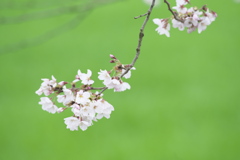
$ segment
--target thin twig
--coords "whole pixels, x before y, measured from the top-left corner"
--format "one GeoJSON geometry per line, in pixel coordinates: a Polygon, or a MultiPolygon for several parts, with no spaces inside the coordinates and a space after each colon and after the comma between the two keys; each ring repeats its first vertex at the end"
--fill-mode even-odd
{"type": "MultiPolygon", "coordinates": [[[[142,40],[144,36],[144,30],[146,25],[148,21],[153,8],[155,3],[155,0],[153,0],[151,5],[149,9],[145,14],[138,16],[138,18],[143,16],[147,16],[146,17],[143,23],[141,29],[140,27],[139,37],[138,44],[136,50],[136,54],[132,62],[126,70],[120,77],[120,78],[122,77],[129,72],[129,70],[133,67],[137,60],[140,54],[142,42],[142,40]]],[[[99,95],[104,92],[104,91],[108,89],[108,87],[104,87],[104,89],[99,92],[99,95]]],[[[137,19],[136,16],[135,19],[137,19]]]]}
{"type": "Polygon", "coordinates": [[[99,93],[98,95],[102,94],[104,91],[108,89],[108,87],[104,87],[99,93]]]}
{"type": "Polygon", "coordinates": [[[139,18],[147,15],[149,13],[145,13],[145,14],[140,15],[136,17],[134,17],[134,19],[138,19],[139,18]]]}
{"type": "MultiPolygon", "coordinates": [[[[16,51],[23,49],[41,44],[45,42],[54,37],[61,35],[61,34],[70,30],[76,27],[82,22],[83,22],[83,19],[87,17],[90,13],[92,11],[96,8],[102,5],[118,1],[116,0],[94,0],[87,2],[85,6],[78,6],[81,11],[82,12],[77,13],[73,19],[67,22],[60,26],[58,26],[51,30],[47,31],[44,33],[38,36],[31,38],[26,39],[16,43],[9,44],[4,46],[0,46],[0,56],[4,54],[13,53],[16,51]]],[[[25,19],[28,20],[35,20],[33,19],[25,19]]],[[[1,23],[1,17],[0,19],[0,25],[1,23]]],[[[51,16],[53,15],[48,15],[51,16]]]]}
{"type": "Polygon", "coordinates": [[[183,23],[184,21],[178,17],[176,12],[175,12],[171,9],[170,4],[167,0],[164,0],[164,3],[166,3],[168,7],[168,9],[172,14],[174,16],[174,20],[175,18],[178,22],[179,21],[183,23]]]}
{"type": "Polygon", "coordinates": [[[141,28],[140,29],[138,44],[136,50],[136,54],[132,62],[128,68],[126,70],[120,77],[122,77],[126,74],[127,74],[130,69],[134,66],[140,54],[141,50],[142,41],[144,36],[144,30],[146,25],[148,21],[153,8],[155,3],[155,0],[153,0],[151,5],[149,9],[146,14],[148,16],[144,19],[146,20],[144,21],[141,28]]]}
{"type": "Polygon", "coordinates": [[[101,90],[105,88],[106,87],[91,87],[91,88],[87,90],[101,90]]]}

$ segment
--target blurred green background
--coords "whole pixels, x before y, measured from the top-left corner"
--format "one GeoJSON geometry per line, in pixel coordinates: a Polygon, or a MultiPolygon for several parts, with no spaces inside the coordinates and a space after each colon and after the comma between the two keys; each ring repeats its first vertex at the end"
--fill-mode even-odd
{"type": "MultiPolygon", "coordinates": [[[[60,81],[73,81],[78,69],[84,72],[88,69],[93,70],[93,79],[97,82],[97,72],[101,69],[109,69],[113,66],[109,63],[109,54],[113,54],[125,64],[130,63],[135,55],[135,49],[137,45],[139,28],[145,18],[134,20],[133,17],[145,13],[149,7],[140,0],[109,1],[105,4],[97,4],[102,1],[46,0],[20,0],[16,1],[0,0],[0,85],[1,89],[0,104],[0,160],[56,160],[74,159],[95,160],[144,160],[148,159],[161,160],[240,160],[240,154],[240,62],[240,18],[240,5],[231,0],[223,1],[206,0],[202,1],[192,0],[192,4],[199,6],[207,4],[209,8],[217,12],[218,18],[207,29],[200,34],[196,32],[187,35],[186,30],[181,32],[176,29],[171,28],[171,37],[161,36],[154,31],[157,26],[150,20],[146,27],[141,54],[135,66],[137,70],[132,72],[132,78],[127,80],[133,88],[125,92],[115,93],[111,90],[104,92],[106,100],[116,108],[109,119],[103,119],[95,123],[85,131],[71,131],[66,128],[63,118],[71,116],[70,112],[65,112],[53,115],[42,110],[39,104],[40,97],[34,93],[39,88],[42,78],[50,78],[52,74],[60,81]],[[86,2],[88,7],[79,12],[73,9],[62,14],[65,10],[56,9],[81,4],[86,7],[86,2]],[[27,21],[18,15],[28,14],[27,21]],[[53,17],[48,10],[53,10],[53,17]]],[[[151,18],[165,18],[170,16],[164,3],[154,9],[151,18]]],[[[95,86],[102,86],[100,80],[95,86]]],[[[173,4],[174,0],[168,1],[173,4]]]]}

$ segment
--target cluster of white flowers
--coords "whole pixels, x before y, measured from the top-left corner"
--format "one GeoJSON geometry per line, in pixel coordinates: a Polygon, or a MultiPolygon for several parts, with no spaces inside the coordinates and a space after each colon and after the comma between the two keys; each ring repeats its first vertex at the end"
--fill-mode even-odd
{"type": "MultiPolygon", "coordinates": [[[[208,25],[209,25],[214,21],[217,16],[217,15],[214,11],[210,11],[206,6],[204,6],[199,9],[197,7],[193,7],[187,8],[186,5],[189,4],[189,0],[176,0],[176,5],[177,6],[171,7],[177,11],[173,11],[174,14],[175,15],[171,17],[172,21],[172,24],[173,28],[177,28],[181,31],[182,31],[186,28],[187,28],[187,32],[190,33],[198,29],[198,33],[200,33],[206,29],[208,25]]],[[[169,34],[170,28],[170,23],[169,25],[170,18],[164,19],[160,19],[157,18],[153,19],[153,22],[158,25],[158,28],[155,30],[161,35],[165,34],[168,37],[170,37],[170,32],[169,34]]]]}
{"type": "Polygon", "coordinates": [[[133,67],[131,68],[130,65],[122,65],[119,60],[112,55],[109,56],[114,60],[109,61],[112,63],[116,63],[116,66],[110,71],[100,70],[98,78],[103,81],[105,87],[95,88],[91,86],[94,82],[91,78],[92,74],[91,70],[87,70],[87,73],[82,73],[79,69],[75,78],[68,89],[66,85],[70,83],[64,81],[57,83],[56,79],[52,75],[52,79],[42,79],[43,81],[40,87],[36,92],[36,94],[40,95],[44,94],[46,96],[52,95],[52,98],[46,97],[41,97],[40,105],[42,105],[42,109],[51,113],[60,113],[69,108],[70,108],[73,113],[73,116],[64,119],[66,125],[71,131],[80,129],[85,130],[94,123],[92,121],[96,121],[104,117],[106,118],[110,118],[110,115],[114,108],[110,103],[103,99],[103,95],[101,92],[97,92],[93,93],[92,90],[97,90],[114,89],[115,92],[125,91],[126,89],[130,89],[130,85],[126,82],[122,82],[122,77],[126,78],[130,78],[131,74],[131,71],[129,71],[125,74],[126,69],[136,69],[133,67]],[[65,107],[59,107],[59,108],[55,105],[55,101],[62,104],[65,107]],[[76,87],[79,80],[83,84],[78,88],[76,87]],[[112,72],[112,76],[110,75],[112,72]]]}

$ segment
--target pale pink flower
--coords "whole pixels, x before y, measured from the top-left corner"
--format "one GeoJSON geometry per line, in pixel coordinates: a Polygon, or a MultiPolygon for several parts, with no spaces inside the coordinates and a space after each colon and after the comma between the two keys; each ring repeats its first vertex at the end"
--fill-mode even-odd
{"type": "Polygon", "coordinates": [[[96,102],[98,107],[96,110],[97,115],[96,118],[99,119],[103,118],[104,117],[108,119],[109,117],[110,119],[110,115],[113,110],[114,112],[114,107],[109,103],[103,99],[100,99],[96,102]]]}
{"type": "Polygon", "coordinates": [[[52,76],[52,80],[48,79],[42,79],[43,82],[42,83],[39,89],[35,92],[36,94],[40,95],[44,93],[45,96],[47,96],[51,94],[52,92],[53,94],[53,88],[56,87],[57,83],[55,78],[56,77],[52,76]]]}
{"type": "Polygon", "coordinates": [[[187,13],[188,9],[183,5],[177,4],[177,6],[171,7],[176,10],[177,10],[178,13],[183,14],[187,13]]]}
{"type": "MultiPolygon", "coordinates": [[[[123,77],[127,79],[131,77],[131,70],[137,70],[135,69],[137,68],[133,67],[127,72],[129,73],[126,73],[123,77]]],[[[123,69],[122,69],[122,74],[127,70],[123,69]]]]}
{"type": "Polygon", "coordinates": [[[107,71],[105,70],[99,70],[101,71],[97,73],[99,74],[98,79],[105,81],[103,83],[105,84],[110,83],[111,79],[111,77],[107,71]]]}
{"type": "Polygon", "coordinates": [[[40,99],[42,100],[38,103],[42,105],[42,109],[50,113],[54,113],[53,114],[57,112],[58,111],[58,107],[54,105],[52,101],[47,97],[41,97],[40,99]]]}
{"type": "Polygon", "coordinates": [[[79,90],[81,91],[77,92],[76,99],[75,101],[77,102],[75,103],[84,104],[91,101],[89,100],[91,99],[89,99],[91,95],[90,93],[86,91],[85,93],[83,90],[79,90]]]}
{"type": "Polygon", "coordinates": [[[184,24],[183,23],[178,21],[174,19],[172,19],[173,28],[177,28],[181,31],[185,30],[184,29],[184,24]]]}
{"type": "Polygon", "coordinates": [[[80,79],[81,79],[83,84],[86,85],[90,85],[94,83],[94,81],[89,78],[92,76],[92,71],[88,69],[87,72],[87,74],[82,73],[82,74],[79,75],[80,79]]]}
{"type": "Polygon", "coordinates": [[[66,127],[72,131],[77,130],[78,130],[78,128],[80,124],[80,120],[78,118],[74,117],[68,117],[64,119],[65,122],[64,123],[68,126],[66,127]]]}
{"type": "Polygon", "coordinates": [[[156,18],[152,20],[154,21],[153,22],[157,25],[158,25],[158,28],[156,28],[156,31],[161,35],[165,34],[167,37],[170,37],[170,33],[169,32],[170,28],[170,24],[168,23],[166,19],[160,19],[156,18]]]}
{"type": "Polygon", "coordinates": [[[177,5],[185,5],[189,3],[191,1],[189,0],[176,0],[177,5]]]}
{"type": "Polygon", "coordinates": [[[203,17],[201,21],[199,22],[198,29],[198,33],[200,33],[206,29],[207,28],[207,24],[208,25],[211,23],[208,17],[203,17]]]}
{"type": "Polygon", "coordinates": [[[63,86],[63,89],[64,95],[58,95],[57,97],[58,99],[56,100],[60,103],[64,103],[62,104],[66,105],[72,101],[74,101],[74,96],[71,90],[66,88],[66,86],[63,86]]]}
{"type": "Polygon", "coordinates": [[[92,121],[87,118],[89,117],[80,117],[80,122],[79,126],[81,130],[85,131],[88,127],[92,125],[92,121]]]}

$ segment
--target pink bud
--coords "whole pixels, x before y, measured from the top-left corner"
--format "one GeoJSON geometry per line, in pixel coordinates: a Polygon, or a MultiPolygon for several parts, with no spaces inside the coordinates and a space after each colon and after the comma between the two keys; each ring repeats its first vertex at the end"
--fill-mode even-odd
{"type": "Polygon", "coordinates": [[[57,112],[60,113],[64,111],[66,109],[62,107],[60,108],[58,108],[57,112]]]}
{"type": "Polygon", "coordinates": [[[58,83],[60,86],[65,86],[63,85],[68,84],[68,82],[62,81],[58,83]]]}
{"type": "Polygon", "coordinates": [[[113,55],[111,54],[110,54],[110,58],[115,59],[117,58],[113,55]]]}

